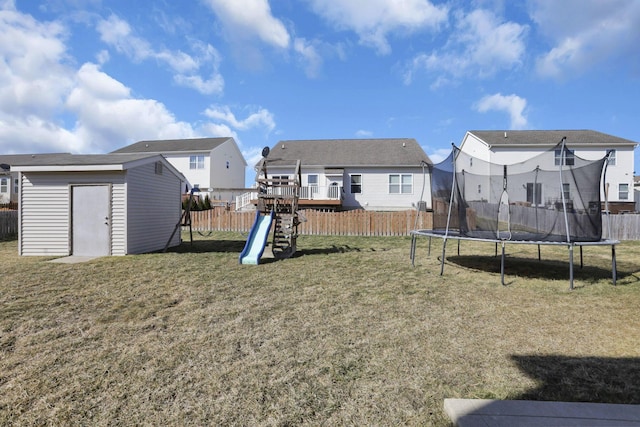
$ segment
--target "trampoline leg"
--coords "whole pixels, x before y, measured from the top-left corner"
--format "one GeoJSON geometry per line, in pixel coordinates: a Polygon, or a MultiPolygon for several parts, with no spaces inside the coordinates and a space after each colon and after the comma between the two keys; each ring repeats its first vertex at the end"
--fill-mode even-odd
{"type": "Polygon", "coordinates": [[[412,235],[412,239],[410,251],[410,257],[412,265],[413,268],[415,265],[415,261],[414,263],[415,258],[416,242],[416,235],[412,235]]]}
{"type": "Polygon", "coordinates": [[[536,245],[538,246],[538,260],[541,261],[541,247],[540,245],[536,245]]]}
{"type": "MultiPolygon", "coordinates": [[[[505,245],[506,244],[502,243],[502,247],[501,264],[501,283],[504,287],[505,284],[504,279],[504,275],[505,255],[505,245]]],[[[496,245],[497,247],[497,242],[496,245]]]]}
{"type": "Polygon", "coordinates": [[[615,245],[612,245],[612,273],[613,285],[616,286],[617,276],[616,256],[615,251],[615,245]]]}
{"type": "Polygon", "coordinates": [[[583,266],[583,247],[584,246],[580,245],[580,267],[582,270],[583,266]]]}
{"type": "Polygon", "coordinates": [[[495,255],[493,256],[497,257],[498,255],[498,244],[496,241],[495,246],[495,255]]]}
{"type": "Polygon", "coordinates": [[[457,243],[457,255],[460,256],[460,241],[458,238],[457,243]]]}
{"type": "Polygon", "coordinates": [[[429,236],[428,245],[428,256],[430,256],[431,248],[431,244],[432,238],[433,237],[429,236]]]}
{"type": "Polygon", "coordinates": [[[573,290],[574,280],[573,269],[574,271],[573,260],[573,253],[574,245],[572,244],[570,245],[569,246],[569,258],[570,270],[569,274],[570,286],[570,290],[573,290]]]}
{"type": "Polygon", "coordinates": [[[447,239],[445,238],[443,241],[443,245],[441,263],[441,268],[440,275],[443,275],[444,270],[445,252],[447,239]]]}

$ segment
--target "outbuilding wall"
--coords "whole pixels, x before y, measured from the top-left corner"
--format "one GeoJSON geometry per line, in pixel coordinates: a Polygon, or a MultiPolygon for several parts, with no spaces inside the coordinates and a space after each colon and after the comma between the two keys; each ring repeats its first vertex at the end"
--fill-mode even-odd
{"type": "Polygon", "coordinates": [[[39,256],[65,256],[70,254],[71,201],[70,194],[72,184],[111,184],[111,255],[124,255],[126,246],[125,241],[125,185],[123,172],[22,172],[21,179],[19,222],[19,254],[39,256]]]}
{"type": "MultiPolygon", "coordinates": [[[[149,252],[163,249],[181,217],[181,180],[166,168],[160,173],[156,173],[155,164],[149,163],[129,170],[126,175],[127,189],[127,254],[133,254],[149,252]]],[[[176,232],[169,246],[175,246],[180,244],[180,233],[176,232]]]]}

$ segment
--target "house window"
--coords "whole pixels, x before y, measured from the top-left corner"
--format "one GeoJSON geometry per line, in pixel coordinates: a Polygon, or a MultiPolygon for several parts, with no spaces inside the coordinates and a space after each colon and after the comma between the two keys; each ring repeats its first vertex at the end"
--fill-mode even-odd
{"type": "Polygon", "coordinates": [[[575,162],[575,157],[574,150],[570,150],[565,148],[564,151],[564,158],[565,162],[562,163],[563,156],[562,149],[556,149],[554,153],[555,155],[555,165],[558,166],[562,165],[573,166],[575,162]]]}
{"type": "Polygon", "coordinates": [[[317,193],[318,191],[318,175],[316,174],[309,174],[307,178],[309,189],[311,194],[313,195],[317,193]]]}
{"type": "Polygon", "coordinates": [[[16,178],[14,181],[14,194],[18,194],[19,192],[19,180],[16,178]]]}
{"type": "Polygon", "coordinates": [[[194,155],[190,156],[189,168],[192,169],[204,169],[204,155],[194,155]]]}
{"type": "MultiPolygon", "coordinates": [[[[542,205],[542,183],[526,183],[526,201],[534,205],[542,205]]],[[[564,184],[567,185],[569,184],[564,184]]]]}
{"type": "Polygon", "coordinates": [[[607,150],[608,161],[608,165],[616,165],[616,154],[617,154],[615,149],[609,149],[611,150],[607,150]]]}
{"type": "Polygon", "coordinates": [[[155,162],[155,174],[160,175],[164,174],[163,173],[163,166],[162,162],[158,161],[159,162],[155,162]]]}
{"type": "Polygon", "coordinates": [[[564,198],[565,200],[569,200],[571,199],[570,194],[570,184],[568,183],[563,183],[563,192],[564,198]]]}
{"type": "Polygon", "coordinates": [[[389,194],[412,194],[412,174],[390,174],[389,177],[389,194]]]}
{"type": "Polygon", "coordinates": [[[9,182],[7,178],[4,178],[0,179],[0,193],[7,193],[8,191],[8,182],[9,182]]]}
{"type": "Polygon", "coordinates": [[[350,175],[351,190],[351,194],[362,193],[362,176],[359,174],[355,175],[350,175]]]}
{"type": "Polygon", "coordinates": [[[619,200],[628,200],[629,198],[629,185],[625,183],[626,184],[619,184],[618,194],[619,200]]]}

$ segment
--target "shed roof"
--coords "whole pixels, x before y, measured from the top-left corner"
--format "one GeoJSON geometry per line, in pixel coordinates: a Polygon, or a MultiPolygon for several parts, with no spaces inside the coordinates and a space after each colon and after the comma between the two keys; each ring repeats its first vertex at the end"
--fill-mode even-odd
{"type": "Polygon", "coordinates": [[[411,138],[382,138],[378,139],[338,139],[316,140],[287,140],[278,142],[266,157],[270,165],[292,165],[299,159],[304,166],[316,166],[332,168],[355,166],[419,166],[421,162],[432,163],[415,139],[411,138]]]}
{"type": "Polygon", "coordinates": [[[176,169],[162,156],[158,154],[146,153],[98,154],[90,154],[86,155],[64,153],[66,154],[48,155],[41,155],[27,156],[15,160],[11,167],[11,171],[26,172],[66,172],[89,171],[122,171],[151,162],[160,161],[178,177],[183,180],[186,180],[182,174],[176,169]]]}
{"type": "Polygon", "coordinates": [[[472,134],[486,143],[490,146],[496,145],[500,146],[513,145],[536,145],[553,146],[561,142],[562,138],[566,136],[566,144],[570,145],[638,145],[634,141],[591,130],[471,130],[467,133],[472,134]]]}
{"type": "Polygon", "coordinates": [[[234,138],[228,137],[218,137],[214,138],[177,139],[167,140],[156,140],[140,141],[130,145],[121,148],[111,153],[162,153],[185,152],[202,152],[211,151],[227,141],[234,138]]]}

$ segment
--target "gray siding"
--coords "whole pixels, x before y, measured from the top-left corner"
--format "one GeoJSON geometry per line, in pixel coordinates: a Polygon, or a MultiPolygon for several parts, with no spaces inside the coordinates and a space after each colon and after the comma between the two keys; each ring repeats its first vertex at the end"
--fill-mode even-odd
{"type": "MultiPolygon", "coordinates": [[[[127,248],[127,253],[131,254],[148,252],[163,249],[181,216],[181,180],[164,167],[161,175],[155,173],[155,163],[150,163],[127,170],[127,233],[128,237],[127,248]]],[[[175,246],[180,244],[180,233],[176,233],[169,246],[175,246]]]]}
{"type": "MultiPolygon", "coordinates": [[[[124,193],[124,174],[120,172],[102,173],[78,172],[73,173],[59,172],[27,172],[22,174],[22,191],[20,195],[19,251],[20,255],[53,256],[64,256],[70,254],[70,184],[85,184],[112,183],[112,205],[111,209],[112,229],[116,230],[122,229],[125,215],[124,204],[119,200],[114,200],[115,197],[121,198],[124,193]]],[[[123,233],[112,233],[112,255],[124,255],[120,248],[124,247],[123,233]]]]}

